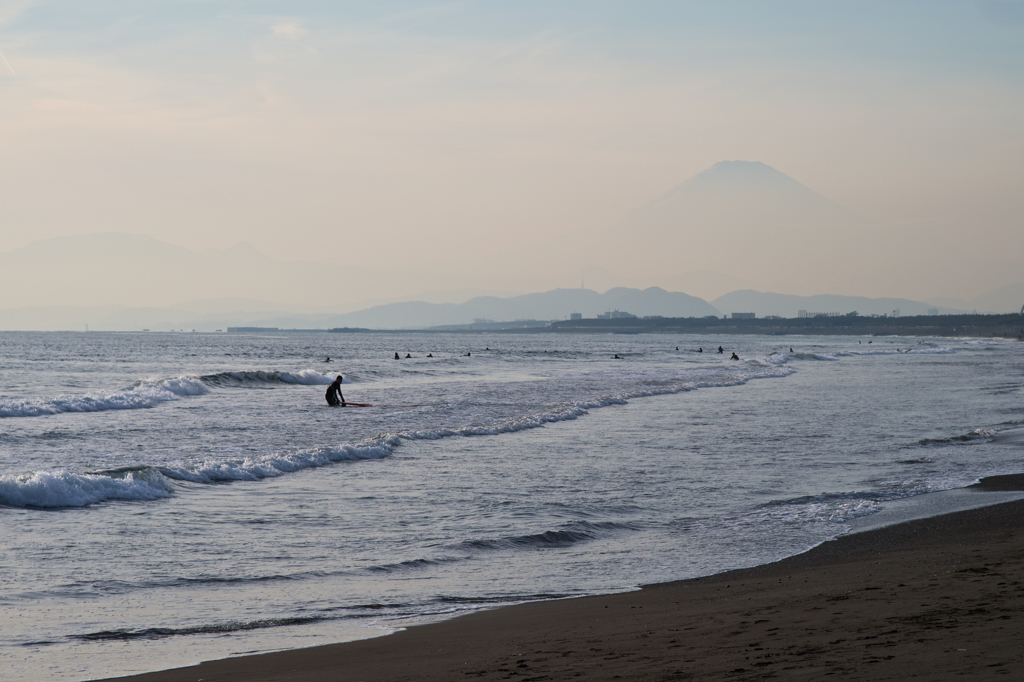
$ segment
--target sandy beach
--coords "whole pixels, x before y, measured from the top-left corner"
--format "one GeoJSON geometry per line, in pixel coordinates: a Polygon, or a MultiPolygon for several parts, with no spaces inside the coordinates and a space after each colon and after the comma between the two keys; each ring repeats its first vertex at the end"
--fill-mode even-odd
{"type": "MultiPolygon", "coordinates": [[[[849,680],[930,679],[1023,679],[1024,667],[1024,500],[934,517],[842,537],[800,555],[771,564],[698,579],[649,586],[631,593],[534,603],[481,612],[368,640],[208,662],[201,665],[117,679],[144,682],[475,680],[552,680],[819,679],[827,675],[849,680]]],[[[978,487],[985,490],[1021,490],[1024,475],[987,478],[978,487]]]]}

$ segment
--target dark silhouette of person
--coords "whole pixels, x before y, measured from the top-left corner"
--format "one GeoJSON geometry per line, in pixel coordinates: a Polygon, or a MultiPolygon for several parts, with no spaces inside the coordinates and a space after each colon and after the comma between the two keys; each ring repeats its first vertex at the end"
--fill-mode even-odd
{"type": "Polygon", "coordinates": [[[470,351],[469,353],[468,351],[465,356],[466,357],[470,357],[471,355],[470,351]]]}
{"type": "Polygon", "coordinates": [[[724,353],[724,351],[723,347],[719,346],[717,351],[719,355],[724,353]]]}
{"type": "Polygon", "coordinates": [[[433,357],[432,353],[428,353],[428,358],[433,358],[433,357]]]}
{"type": "Polygon", "coordinates": [[[738,360],[740,359],[735,352],[732,352],[731,358],[730,359],[734,360],[738,360]]]}
{"type": "Polygon", "coordinates": [[[341,385],[343,381],[343,377],[340,373],[328,388],[325,395],[327,403],[331,406],[345,406],[346,404],[345,400],[341,392],[341,385]]]}
{"type": "Polygon", "coordinates": [[[407,353],[406,358],[412,358],[411,354],[407,353]]]}
{"type": "Polygon", "coordinates": [[[702,347],[699,347],[697,352],[700,353],[702,353],[702,347]]]}
{"type": "Polygon", "coordinates": [[[793,352],[794,352],[792,347],[790,347],[789,351],[792,353],[793,352]]]}
{"type": "Polygon", "coordinates": [[[329,355],[328,358],[327,356],[323,362],[328,363],[334,362],[330,359],[329,355]]]}
{"type": "Polygon", "coordinates": [[[614,354],[613,357],[613,359],[621,359],[619,355],[618,357],[618,354],[614,354]]]}
{"type": "Polygon", "coordinates": [[[675,349],[677,352],[679,349],[679,348],[677,345],[675,349]]]}
{"type": "Polygon", "coordinates": [[[394,357],[394,359],[400,359],[399,353],[395,352],[394,357]]]}

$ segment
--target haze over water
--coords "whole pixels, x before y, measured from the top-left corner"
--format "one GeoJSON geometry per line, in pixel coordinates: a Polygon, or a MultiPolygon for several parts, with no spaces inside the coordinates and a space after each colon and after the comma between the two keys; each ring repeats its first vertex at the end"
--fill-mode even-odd
{"type": "Polygon", "coordinates": [[[882,510],[889,501],[969,484],[980,476],[1020,472],[1024,439],[1024,347],[1014,342],[955,339],[634,336],[317,334],[257,335],[2,333],[0,345],[0,545],[5,548],[0,597],[7,624],[0,635],[0,678],[15,680],[75,680],[183,665],[204,659],[371,636],[426,619],[508,602],[615,591],[775,560],[848,531],[850,522],[882,510]],[[329,409],[322,394],[337,370],[346,375],[345,398],[388,407],[329,409]]]}

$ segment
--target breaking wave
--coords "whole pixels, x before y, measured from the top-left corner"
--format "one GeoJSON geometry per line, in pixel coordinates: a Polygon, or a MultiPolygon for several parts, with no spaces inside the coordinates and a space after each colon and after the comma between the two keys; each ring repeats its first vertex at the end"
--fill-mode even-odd
{"type": "MultiPolygon", "coordinates": [[[[310,368],[297,373],[274,371],[251,370],[243,371],[224,372],[200,376],[201,381],[207,386],[228,387],[249,387],[263,385],[283,384],[302,385],[329,385],[337,374],[326,375],[310,368]]],[[[347,384],[352,383],[346,376],[342,383],[347,384]]]]}
{"type": "Polygon", "coordinates": [[[62,395],[50,398],[20,399],[0,398],[0,417],[33,417],[72,412],[93,412],[150,408],[162,403],[180,399],[181,397],[202,395],[210,391],[200,379],[191,377],[181,377],[159,381],[145,381],[123,390],[75,395],[62,395]]]}
{"type": "Polygon", "coordinates": [[[0,476],[0,505],[15,507],[80,507],[108,500],[126,500],[147,501],[171,496],[172,489],[168,481],[155,469],[141,469],[120,475],[102,474],[79,474],[62,471],[40,471],[29,474],[0,476]]]}
{"type": "MultiPolygon", "coordinates": [[[[207,394],[212,387],[251,387],[281,385],[326,385],[332,382],[336,374],[325,375],[310,368],[297,373],[255,370],[219,373],[201,376],[185,376],[169,379],[140,381],[125,389],[74,395],[63,394],[55,397],[22,399],[0,398],[0,418],[35,417],[65,413],[99,412],[117,410],[145,409],[182,398],[207,394]]],[[[346,377],[342,383],[352,383],[346,377]]]]}
{"type": "MultiPolygon", "coordinates": [[[[708,372],[694,380],[626,392],[596,399],[553,406],[544,412],[523,415],[492,424],[427,430],[414,430],[388,433],[357,443],[298,450],[294,452],[227,459],[212,459],[173,466],[150,467],[146,466],[83,474],[64,471],[41,471],[29,474],[0,476],[0,505],[16,507],[79,507],[109,500],[152,500],[174,494],[174,481],[205,484],[239,481],[255,481],[345,461],[387,458],[403,440],[438,440],[453,437],[490,436],[538,428],[546,424],[576,419],[592,409],[625,403],[634,398],[673,394],[700,388],[738,385],[755,378],[782,377],[792,373],[792,368],[769,363],[765,366],[750,366],[734,373],[708,372]]],[[[190,391],[206,384],[189,383],[190,391]]]]}

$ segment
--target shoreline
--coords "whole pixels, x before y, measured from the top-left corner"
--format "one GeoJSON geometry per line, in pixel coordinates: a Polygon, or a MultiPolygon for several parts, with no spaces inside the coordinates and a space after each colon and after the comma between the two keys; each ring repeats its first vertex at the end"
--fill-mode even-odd
{"type": "MultiPolygon", "coordinates": [[[[243,681],[400,680],[721,679],[812,679],[835,672],[842,679],[900,679],[916,675],[929,680],[969,674],[973,680],[1024,677],[1024,649],[1018,644],[1024,629],[1024,499],[921,518],[851,533],[780,561],[699,578],[644,586],[638,591],[521,604],[476,612],[370,639],[215,660],[181,668],[108,679],[126,682],[243,681]]],[[[987,492],[1024,492],[1024,474],[989,477],[966,489],[987,492]]]]}

